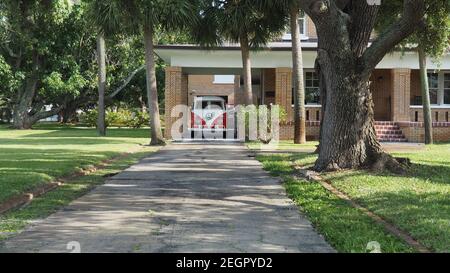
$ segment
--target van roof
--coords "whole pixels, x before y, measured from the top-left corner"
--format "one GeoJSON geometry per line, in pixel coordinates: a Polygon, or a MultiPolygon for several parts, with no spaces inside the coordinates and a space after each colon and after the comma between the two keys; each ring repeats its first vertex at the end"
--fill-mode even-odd
{"type": "Polygon", "coordinates": [[[224,101],[226,100],[220,97],[212,96],[199,96],[194,99],[196,100],[212,101],[224,101]]]}

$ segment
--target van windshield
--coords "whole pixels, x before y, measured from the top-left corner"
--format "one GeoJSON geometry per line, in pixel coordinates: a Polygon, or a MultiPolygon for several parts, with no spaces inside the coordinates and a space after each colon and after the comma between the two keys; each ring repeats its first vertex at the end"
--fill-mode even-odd
{"type": "Polygon", "coordinates": [[[203,110],[220,109],[224,110],[224,106],[222,101],[198,101],[197,103],[196,101],[195,109],[199,110],[203,110]]]}

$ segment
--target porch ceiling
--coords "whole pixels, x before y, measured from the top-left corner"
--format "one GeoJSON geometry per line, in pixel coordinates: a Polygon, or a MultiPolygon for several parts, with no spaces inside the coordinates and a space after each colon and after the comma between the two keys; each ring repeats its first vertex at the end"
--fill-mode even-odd
{"type": "MultiPolygon", "coordinates": [[[[242,75],[243,73],[243,69],[241,68],[231,68],[209,67],[183,67],[182,70],[184,74],[195,75],[242,75]]],[[[252,73],[253,75],[261,73],[261,69],[255,68],[257,69],[252,69],[252,73]]]]}

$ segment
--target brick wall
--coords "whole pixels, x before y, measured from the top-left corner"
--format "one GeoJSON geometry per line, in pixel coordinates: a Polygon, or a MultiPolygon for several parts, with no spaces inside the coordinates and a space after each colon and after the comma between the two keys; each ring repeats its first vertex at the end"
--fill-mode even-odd
{"type": "Polygon", "coordinates": [[[188,84],[189,96],[188,105],[190,106],[192,105],[194,96],[224,96],[228,97],[228,104],[235,104],[235,97],[236,83],[232,84],[214,84],[214,75],[188,75],[188,84]]]}
{"type": "Polygon", "coordinates": [[[166,138],[169,139],[171,138],[171,134],[170,129],[173,123],[177,118],[171,118],[171,111],[174,106],[182,104],[183,105],[187,105],[188,97],[188,77],[185,75],[183,75],[181,67],[167,67],[166,70],[165,96],[165,128],[164,133],[166,138]]]}
{"type": "Polygon", "coordinates": [[[316,27],[315,26],[313,22],[310,17],[306,16],[306,31],[305,35],[309,38],[312,39],[316,39],[317,37],[316,27]]]}
{"type": "Polygon", "coordinates": [[[386,69],[376,69],[373,73],[370,79],[371,83],[370,87],[374,104],[374,110],[375,120],[380,121],[387,121],[391,120],[391,94],[392,86],[391,75],[390,70],[386,69]]]}
{"type": "Polygon", "coordinates": [[[391,85],[392,89],[391,94],[391,117],[393,121],[409,121],[410,119],[409,114],[410,99],[411,79],[411,69],[390,69],[391,77],[391,85]]]}
{"type": "Polygon", "coordinates": [[[292,68],[275,68],[275,104],[278,105],[286,111],[287,115],[286,121],[290,122],[293,120],[292,97],[292,68]]]}
{"type": "MultiPolygon", "coordinates": [[[[318,140],[319,139],[320,131],[320,122],[310,121],[312,122],[306,122],[306,136],[308,141],[318,140]]],[[[294,136],[294,124],[292,122],[280,125],[280,140],[293,140],[294,136]]]]}
{"type": "MultiPolygon", "coordinates": [[[[450,108],[432,108],[432,121],[435,122],[450,122],[450,108]]],[[[423,111],[422,107],[413,107],[411,108],[410,109],[410,121],[415,122],[423,122],[423,111]]]]}
{"type": "MultiPolygon", "coordinates": [[[[406,138],[407,138],[409,142],[417,142],[421,143],[425,141],[423,123],[421,122],[399,122],[398,124],[406,138]]],[[[434,141],[439,142],[445,142],[450,140],[450,122],[438,122],[433,124],[433,135],[434,141]]]]}

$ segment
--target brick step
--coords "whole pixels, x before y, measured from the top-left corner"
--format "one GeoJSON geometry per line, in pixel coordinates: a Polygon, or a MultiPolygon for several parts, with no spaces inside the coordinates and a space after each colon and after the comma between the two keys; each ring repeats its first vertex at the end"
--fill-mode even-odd
{"type": "Polygon", "coordinates": [[[376,125],[375,128],[377,130],[400,130],[400,127],[397,125],[376,125]]]}
{"type": "Polygon", "coordinates": [[[385,125],[389,126],[390,125],[396,125],[395,122],[389,121],[376,121],[375,120],[374,125],[386,126],[385,125]]]}
{"type": "Polygon", "coordinates": [[[378,140],[381,142],[408,142],[402,131],[398,125],[394,122],[390,121],[375,121],[375,128],[378,140]]]}
{"type": "Polygon", "coordinates": [[[378,140],[381,142],[407,142],[409,141],[405,138],[379,138],[378,140]]]}
{"type": "Polygon", "coordinates": [[[400,130],[376,130],[376,133],[379,134],[397,135],[401,135],[402,133],[402,131],[400,130]]]}
{"type": "Polygon", "coordinates": [[[406,137],[402,134],[397,135],[385,134],[377,134],[377,137],[381,139],[382,138],[390,138],[401,139],[406,137]]]}

